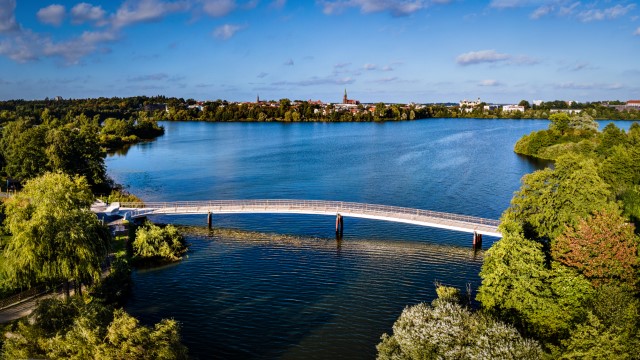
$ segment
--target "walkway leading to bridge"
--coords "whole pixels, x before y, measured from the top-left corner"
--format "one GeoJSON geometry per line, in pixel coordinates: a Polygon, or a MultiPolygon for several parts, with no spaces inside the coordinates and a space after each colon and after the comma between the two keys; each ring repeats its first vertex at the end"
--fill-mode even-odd
{"type": "Polygon", "coordinates": [[[499,221],[491,219],[411,208],[351,202],[312,200],[221,200],[199,201],[155,202],[137,203],[127,202],[110,204],[110,209],[112,213],[116,212],[125,217],[136,218],[155,215],[182,215],[207,214],[211,225],[211,214],[258,213],[287,214],[305,214],[328,215],[336,216],[338,220],[336,230],[342,230],[342,217],[353,217],[405,223],[409,224],[453,230],[483,235],[498,237],[502,236],[498,230],[499,221]]]}

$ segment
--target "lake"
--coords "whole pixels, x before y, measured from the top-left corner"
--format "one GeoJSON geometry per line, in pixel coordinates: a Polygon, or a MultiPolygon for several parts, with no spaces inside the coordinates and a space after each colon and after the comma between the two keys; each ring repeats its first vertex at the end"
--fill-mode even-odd
{"type": "MultiPolygon", "coordinates": [[[[374,220],[345,218],[343,240],[335,240],[335,218],[325,215],[214,215],[214,230],[206,229],[206,216],[156,217],[152,221],[182,225],[191,247],[188,257],[180,263],[156,269],[135,271],[133,296],[125,309],[147,324],[171,317],[181,322],[183,339],[194,359],[369,359],[375,357],[375,346],[407,305],[434,300],[436,282],[471,291],[472,298],[479,285],[483,253],[471,250],[471,234],[374,220]]],[[[361,123],[238,123],[162,122],[167,132],[155,141],[136,145],[124,153],[109,156],[106,161],[110,177],[146,201],[234,199],[309,199],[350,201],[418,208],[498,219],[519,187],[522,176],[546,165],[513,154],[513,145],[522,135],[548,127],[547,120],[431,119],[409,122],[361,123]]],[[[484,237],[485,250],[497,239],[484,237]]],[[[628,128],[631,123],[617,122],[618,126],[628,128]]]]}

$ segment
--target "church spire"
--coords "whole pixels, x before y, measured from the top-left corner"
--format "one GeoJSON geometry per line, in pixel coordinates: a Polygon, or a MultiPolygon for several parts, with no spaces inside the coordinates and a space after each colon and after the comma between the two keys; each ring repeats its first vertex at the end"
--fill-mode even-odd
{"type": "Polygon", "coordinates": [[[346,104],[348,99],[347,92],[346,88],[345,88],[343,100],[343,104],[344,103],[346,104]]]}

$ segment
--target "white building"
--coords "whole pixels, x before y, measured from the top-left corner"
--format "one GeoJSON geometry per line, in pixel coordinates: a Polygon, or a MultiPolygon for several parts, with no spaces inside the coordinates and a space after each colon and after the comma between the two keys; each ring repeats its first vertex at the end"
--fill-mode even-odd
{"type": "Polygon", "coordinates": [[[516,105],[503,105],[502,107],[502,111],[505,112],[515,112],[517,111],[524,112],[525,110],[524,106],[516,105]]]}

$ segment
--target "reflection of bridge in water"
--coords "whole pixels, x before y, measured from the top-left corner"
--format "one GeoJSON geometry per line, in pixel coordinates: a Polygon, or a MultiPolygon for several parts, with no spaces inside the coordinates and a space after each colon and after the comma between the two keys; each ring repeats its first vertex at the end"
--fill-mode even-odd
{"type": "Polygon", "coordinates": [[[336,216],[336,234],[341,234],[343,230],[343,217],[353,217],[396,222],[474,233],[474,243],[481,240],[481,235],[500,237],[502,236],[498,230],[499,221],[477,217],[403,207],[338,201],[304,200],[213,200],[208,201],[149,202],[143,203],[126,202],[113,204],[109,207],[111,211],[132,218],[137,218],[155,215],[181,215],[208,214],[208,225],[211,226],[213,214],[269,213],[274,214],[308,214],[336,216]]]}

